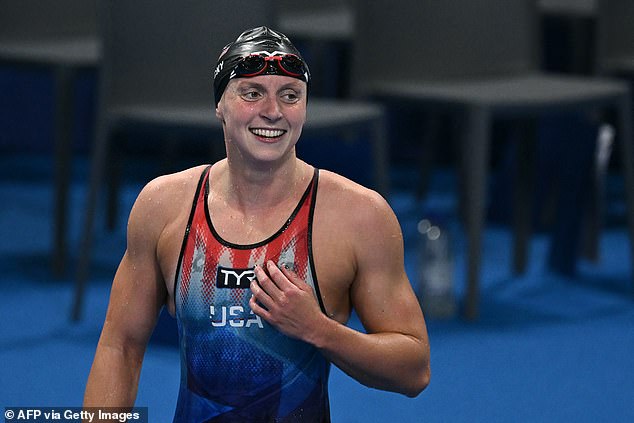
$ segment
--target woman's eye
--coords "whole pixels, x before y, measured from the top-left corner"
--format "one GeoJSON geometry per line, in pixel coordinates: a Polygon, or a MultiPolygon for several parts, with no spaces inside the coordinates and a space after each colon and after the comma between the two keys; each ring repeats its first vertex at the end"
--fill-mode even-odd
{"type": "Polygon", "coordinates": [[[299,96],[296,93],[292,92],[282,93],[282,99],[287,102],[292,103],[296,102],[299,100],[299,96]]]}
{"type": "Polygon", "coordinates": [[[261,97],[261,94],[257,91],[248,91],[244,93],[243,92],[242,97],[248,100],[253,100],[257,99],[261,97]]]}

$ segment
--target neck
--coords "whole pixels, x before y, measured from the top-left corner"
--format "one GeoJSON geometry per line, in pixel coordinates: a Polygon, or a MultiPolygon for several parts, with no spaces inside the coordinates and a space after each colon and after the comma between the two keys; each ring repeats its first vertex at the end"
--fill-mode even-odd
{"type": "Polygon", "coordinates": [[[303,190],[311,173],[310,166],[294,157],[282,164],[275,166],[255,167],[235,166],[228,160],[224,162],[222,176],[224,196],[228,203],[245,210],[264,209],[279,205],[285,201],[293,199],[297,190],[303,190]]]}

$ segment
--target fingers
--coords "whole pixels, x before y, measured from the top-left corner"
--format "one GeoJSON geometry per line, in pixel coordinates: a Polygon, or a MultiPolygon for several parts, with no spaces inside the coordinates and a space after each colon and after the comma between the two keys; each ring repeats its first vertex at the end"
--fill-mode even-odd
{"type": "Polygon", "coordinates": [[[294,285],[299,288],[305,290],[308,288],[306,281],[299,277],[295,271],[287,265],[285,265],[280,268],[281,273],[294,285]]]}
{"type": "MultiPolygon", "coordinates": [[[[254,291],[249,301],[249,305],[252,311],[257,315],[264,318],[268,321],[270,318],[270,314],[268,308],[264,303],[259,300],[257,296],[258,294],[254,291]]],[[[271,301],[270,297],[266,296],[266,299],[263,301],[271,301]]],[[[257,285],[256,283],[253,284],[257,285]]],[[[252,289],[253,291],[253,286],[252,289]]],[[[255,288],[258,289],[260,288],[255,288]]]]}
{"type": "Polygon", "coordinates": [[[306,286],[305,282],[293,271],[287,266],[278,267],[274,262],[269,260],[263,266],[255,265],[254,272],[256,277],[251,283],[251,290],[256,300],[269,309],[275,303],[283,302],[289,291],[298,287],[302,289],[306,286]]]}
{"type": "Polygon", "coordinates": [[[272,281],[280,291],[284,291],[292,285],[289,282],[288,277],[282,272],[281,268],[276,265],[273,261],[269,260],[265,265],[269,276],[272,281]]]}
{"type": "Polygon", "coordinates": [[[304,334],[306,324],[306,315],[321,314],[311,286],[304,281],[292,270],[287,266],[278,266],[271,261],[267,261],[263,266],[255,266],[254,271],[256,277],[251,282],[251,288],[252,296],[249,301],[249,305],[254,313],[281,332],[289,336],[300,339],[304,334]]]}
{"type": "Polygon", "coordinates": [[[263,267],[259,266],[255,266],[254,270],[258,281],[270,296],[276,297],[277,291],[284,291],[292,287],[295,282],[291,279],[297,279],[297,275],[287,266],[278,267],[273,261],[270,260],[265,263],[263,267]]]}
{"type": "Polygon", "coordinates": [[[251,302],[257,301],[269,309],[274,302],[273,295],[277,294],[279,291],[271,279],[269,278],[267,273],[259,266],[254,267],[255,278],[250,282],[250,288],[253,295],[251,302]]]}
{"type": "Polygon", "coordinates": [[[264,291],[270,296],[274,298],[279,298],[280,288],[276,279],[279,279],[279,274],[281,273],[273,263],[269,261],[265,264],[266,268],[259,265],[254,266],[254,272],[256,277],[255,280],[264,291]]]}

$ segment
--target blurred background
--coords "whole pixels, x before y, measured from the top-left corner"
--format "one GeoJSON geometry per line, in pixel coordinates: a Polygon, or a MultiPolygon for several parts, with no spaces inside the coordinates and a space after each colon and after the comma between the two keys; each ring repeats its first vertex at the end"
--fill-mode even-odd
{"type": "MultiPolygon", "coordinates": [[[[4,302],[0,310],[0,406],[79,406],[105,314],[112,277],[125,248],[125,229],[128,212],[142,186],[158,175],[223,158],[222,132],[213,112],[212,72],[220,49],[245,29],[263,24],[286,33],[305,56],[313,76],[308,120],[297,153],[317,167],[332,170],[381,192],[395,210],[404,234],[406,271],[425,311],[432,350],[432,382],[416,400],[366,388],[333,367],[330,386],[333,422],[594,421],[628,422],[634,420],[634,300],[633,254],[634,226],[634,152],[632,92],[634,73],[634,2],[627,0],[493,0],[367,1],[201,0],[138,2],[115,0],[0,0],[0,288],[4,302]]],[[[171,422],[176,401],[180,370],[174,319],[163,313],[148,347],[136,405],[148,407],[151,422],[171,422]]],[[[362,329],[354,315],[349,325],[362,329]]]]}

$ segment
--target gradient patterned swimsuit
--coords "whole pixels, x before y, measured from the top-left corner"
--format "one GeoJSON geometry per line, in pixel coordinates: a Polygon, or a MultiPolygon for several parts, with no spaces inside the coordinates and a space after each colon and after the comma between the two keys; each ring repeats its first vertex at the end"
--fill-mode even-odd
{"type": "Polygon", "coordinates": [[[208,166],[201,176],[196,193],[184,239],[175,280],[176,317],[178,326],[181,358],[181,381],[174,422],[329,422],[328,382],[329,364],[313,346],[285,336],[252,312],[248,304],[251,294],[249,283],[254,276],[253,266],[271,260],[280,265],[287,264],[314,289],[323,312],[324,308],[316,279],[312,257],[311,230],[319,173],[317,169],[301,200],[284,226],[268,239],[253,245],[236,245],[223,240],[213,226],[208,210],[209,170],[208,166]]]}

